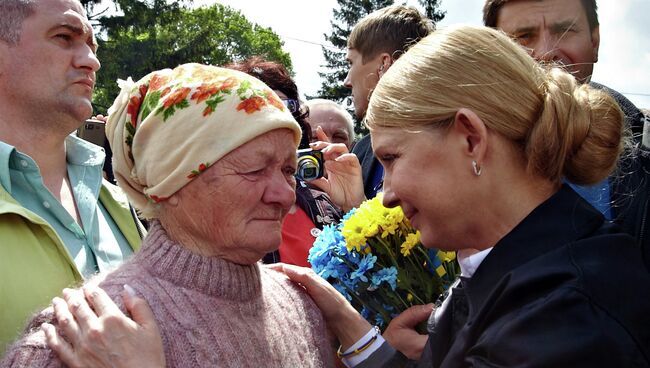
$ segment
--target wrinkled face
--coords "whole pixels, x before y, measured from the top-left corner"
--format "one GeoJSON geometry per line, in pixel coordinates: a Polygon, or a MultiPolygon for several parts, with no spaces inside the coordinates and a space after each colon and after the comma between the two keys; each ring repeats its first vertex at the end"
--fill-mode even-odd
{"type": "Polygon", "coordinates": [[[457,249],[458,245],[466,243],[465,237],[470,234],[471,222],[467,215],[472,212],[474,194],[468,183],[473,182],[472,172],[466,156],[462,155],[462,148],[465,143],[462,137],[443,131],[424,130],[417,132],[410,132],[397,128],[376,128],[371,131],[371,138],[374,153],[384,167],[384,205],[388,207],[401,206],[412,225],[421,232],[421,241],[424,246],[450,250],[457,249]]]}
{"type": "Polygon", "coordinates": [[[378,72],[381,65],[381,54],[373,59],[368,61],[364,64],[362,61],[362,56],[356,49],[348,49],[347,54],[347,60],[349,64],[349,70],[346,78],[344,82],[345,87],[352,89],[352,97],[355,110],[355,114],[359,119],[364,117],[368,106],[369,96],[371,92],[375,87],[378,82],[379,78],[378,72]]]}
{"type": "Polygon", "coordinates": [[[288,129],[277,129],[260,136],[243,145],[222,158],[197,178],[177,192],[178,204],[176,208],[166,208],[167,211],[179,211],[173,216],[179,222],[175,225],[189,235],[198,243],[210,246],[209,253],[240,264],[251,264],[262,258],[266,253],[277,249],[281,241],[281,224],[286,214],[295,201],[296,144],[293,139],[293,133],[288,129]]]}
{"type": "Polygon", "coordinates": [[[500,10],[497,21],[497,27],[509,34],[518,42],[529,50],[532,56],[537,60],[557,62],[561,64],[581,82],[588,82],[593,71],[593,64],[598,60],[599,32],[597,26],[592,32],[589,28],[588,19],[580,0],[546,0],[540,1],[520,0],[506,3],[500,10]]]}
{"type": "Polygon", "coordinates": [[[312,130],[312,142],[316,141],[316,130],[318,126],[320,126],[332,143],[344,143],[350,150],[353,140],[353,133],[349,131],[349,126],[347,121],[341,113],[334,109],[325,105],[316,105],[310,108],[308,121],[312,130]]]}
{"type": "Polygon", "coordinates": [[[2,61],[0,68],[0,87],[6,91],[2,93],[5,103],[21,106],[26,110],[44,117],[54,117],[65,120],[76,121],[77,125],[92,114],[91,99],[95,81],[95,73],[101,66],[95,54],[96,45],[92,29],[79,2],[72,0],[41,0],[36,3],[36,9],[34,14],[25,19],[22,26],[20,39],[17,45],[13,46],[0,41],[0,50],[2,61]]]}

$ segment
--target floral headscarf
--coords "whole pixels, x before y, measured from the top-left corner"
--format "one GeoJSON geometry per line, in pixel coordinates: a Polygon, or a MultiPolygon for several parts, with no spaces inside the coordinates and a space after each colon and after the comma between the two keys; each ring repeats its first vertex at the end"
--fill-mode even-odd
{"type": "Polygon", "coordinates": [[[300,127],[275,93],[260,81],[249,75],[233,70],[197,64],[185,64],[173,69],[165,69],[151,73],[135,83],[130,78],[126,81],[119,81],[121,92],[110,109],[106,133],[113,152],[113,165],[116,179],[136,207],[142,211],[149,202],[159,202],[165,200],[225,155],[251,140],[267,132],[281,128],[288,128],[294,131],[294,144],[298,145],[301,134],[300,127]]]}

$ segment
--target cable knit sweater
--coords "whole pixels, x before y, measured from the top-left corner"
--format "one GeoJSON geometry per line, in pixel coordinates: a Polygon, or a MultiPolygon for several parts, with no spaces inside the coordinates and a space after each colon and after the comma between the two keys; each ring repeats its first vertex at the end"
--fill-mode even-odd
{"type": "MultiPolygon", "coordinates": [[[[129,261],[106,276],[99,284],[124,311],[120,294],[124,284],[129,284],[148,302],[160,327],[167,363],[171,367],[334,367],[332,351],[326,335],[326,328],[321,313],[309,297],[282,274],[256,265],[239,265],[219,259],[200,256],[171,241],[159,223],[154,222],[139,252],[129,261]]],[[[55,355],[44,343],[44,335],[38,327],[45,321],[53,322],[52,308],[38,314],[28,328],[28,333],[8,350],[0,367],[61,367],[61,363],[55,355]]]]}

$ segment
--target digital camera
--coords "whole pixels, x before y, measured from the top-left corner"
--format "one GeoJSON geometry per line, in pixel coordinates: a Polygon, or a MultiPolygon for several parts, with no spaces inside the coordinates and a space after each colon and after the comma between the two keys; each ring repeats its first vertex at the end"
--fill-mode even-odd
{"type": "Polygon", "coordinates": [[[305,181],[311,181],[322,177],[324,173],[324,161],[322,152],[318,150],[314,150],[307,148],[309,149],[302,149],[297,151],[297,165],[296,178],[305,181]]]}

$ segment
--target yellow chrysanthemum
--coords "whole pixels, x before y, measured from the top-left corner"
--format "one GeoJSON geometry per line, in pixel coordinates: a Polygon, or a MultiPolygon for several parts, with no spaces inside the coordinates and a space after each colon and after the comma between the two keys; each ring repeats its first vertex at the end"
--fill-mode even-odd
{"type": "Polygon", "coordinates": [[[451,262],[456,259],[456,253],[452,251],[448,252],[442,251],[438,251],[437,254],[438,258],[443,262],[451,262]]]}
{"type": "Polygon", "coordinates": [[[364,224],[359,217],[353,216],[346,220],[342,227],[341,232],[345,239],[347,249],[350,250],[354,249],[359,252],[366,243],[367,239],[364,235],[364,224]]]}
{"type": "Polygon", "coordinates": [[[420,234],[418,230],[416,233],[414,233],[408,234],[405,240],[401,246],[400,252],[405,256],[409,256],[411,252],[412,249],[419,243],[420,239],[420,234]]]}
{"type": "Polygon", "coordinates": [[[389,213],[387,219],[390,223],[394,223],[397,224],[402,223],[405,219],[405,217],[403,211],[401,207],[394,207],[389,210],[389,213]]]}
{"type": "Polygon", "coordinates": [[[399,227],[399,225],[395,223],[396,224],[388,224],[382,227],[382,232],[381,236],[382,238],[386,238],[389,235],[393,235],[399,227]]]}

